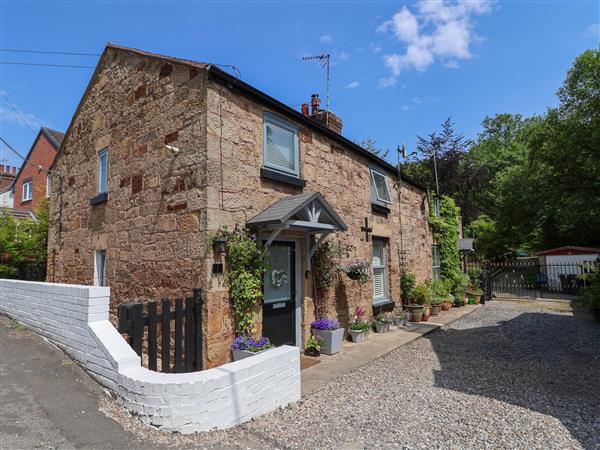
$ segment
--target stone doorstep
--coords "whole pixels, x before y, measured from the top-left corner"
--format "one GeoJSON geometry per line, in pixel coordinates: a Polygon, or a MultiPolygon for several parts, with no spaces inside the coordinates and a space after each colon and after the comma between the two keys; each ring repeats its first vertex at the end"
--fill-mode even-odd
{"type": "Polygon", "coordinates": [[[335,355],[323,355],[319,357],[320,363],[306,368],[301,371],[301,386],[302,396],[309,394],[329,382],[388,353],[401,346],[412,342],[426,334],[440,328],[446,327],[455,321],[473,312],[482,305],[467,305],[460,308],[452,308],[448,311],[442,312],[437,316],[431,316],[429,321],[411,324],[401,329],[393,325],[388,333],[380,333],[371,332],[368,339],[364,342],[356,344],[349,341],[344,341],[340,352],[335,355]]]}

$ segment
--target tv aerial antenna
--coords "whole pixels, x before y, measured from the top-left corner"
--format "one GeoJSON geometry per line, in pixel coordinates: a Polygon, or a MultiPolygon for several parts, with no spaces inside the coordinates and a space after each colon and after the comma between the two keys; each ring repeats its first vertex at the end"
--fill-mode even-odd
{"type": "MultiPolygon", "coordinates": [[[[318,55],[309,55],[302,58],[305,61],[318,61],[321,65],[321,67],[326,69],[326,111],[329,112],[330,108],[330,54],[322,54],[318,55]]],[[[327,121],[329,115],[326,115],[327,121]]]]}

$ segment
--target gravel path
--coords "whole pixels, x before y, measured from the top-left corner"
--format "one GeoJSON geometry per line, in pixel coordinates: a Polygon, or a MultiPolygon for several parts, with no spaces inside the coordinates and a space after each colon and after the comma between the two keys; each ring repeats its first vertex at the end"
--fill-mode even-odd
{"type": "Polygon", "coordinates": [[[230,431],[208,433],[192,436],[159,436],[160,442],[185,446],[222,446],[244,448],[495,448],[516,448],[539,449],[574,448],[600,449],[600,327],[587,316],[564,312],[564,304],[494,301],[456,322],[447,329],[434,332],[326,385],[308,396],[300,403],[263,417],[230,431]]]}

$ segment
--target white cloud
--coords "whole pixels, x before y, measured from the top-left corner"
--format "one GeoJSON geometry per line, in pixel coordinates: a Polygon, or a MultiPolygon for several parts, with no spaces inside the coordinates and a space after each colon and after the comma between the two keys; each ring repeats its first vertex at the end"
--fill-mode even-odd
{"type": "Polygon", "coordinates": [[[380,53],[382,51],[382,47],[380,46],[376,46],[373,50],[374,53],[380,53]]]}
{"type": "Polygon", "coordinates": [[[479,37],[474,33],[473,16],[489,13],[492,7],[492,0],[420,0],[412,11],[404,5],[390,20],[383,22],[376,30],[380,32],[392,33],[398,41],[405,45],[403,52],[390,53],[383,56],[384,65],[391,73],[390,77],[380,80],[380,87],[394,86],[396,78],[404,71],[412,69],[419,71],[424,71],[438,59],[444,67],[453,68],[458,68],[458,61],[471,58],[470,44],[474,41],[478,41],[479,37]]]}
{"type": "Polygon", "coordinates": [[[585,34],[587,37],[591,37],[595,38],[600,39],[600,25],[599,23],[596,23],[589,25],[586,30],[585,34]]]}
{"type": "Polygon", "coordinates": [[[350,54],[344,51],[340,51],[342,52],[335,52],[337,53],[333,56],[337,59],[341,61],[346,61],[350,58],[350,54]]]}
{"type": "Polygon", "coordinates": [[[333,38],[330,34],[323,34],[325,35],[321,35],[319,39],[322,44],[329,44],[332,42],[333,38]]]}
{"type": "Polygon", "coordinates": [[[353,89],[358,87],[361,84],[357,81],[354,81],[345,86],[345,88],[349,89],[353,89]]]}
{"type": "Polygon", "coordinates": [[[410,108],[407,104],[403,104],[401,107],[402,112],[403,111],[406,111],[410,109],[410,108]]]}

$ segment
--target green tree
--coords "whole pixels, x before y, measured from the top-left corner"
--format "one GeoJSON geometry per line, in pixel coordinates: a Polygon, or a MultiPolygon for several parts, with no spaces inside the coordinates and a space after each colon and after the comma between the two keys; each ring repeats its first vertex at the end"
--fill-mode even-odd
{"type": "Polygon", "coordinates": [[[41,281],[45,280],[47,256],[48,216],[48,203],[45,199],[41,206],[36,211],[37,220],[16,220],[7,215],[0,213],[0,278],[8,278],[41,281]]]}

